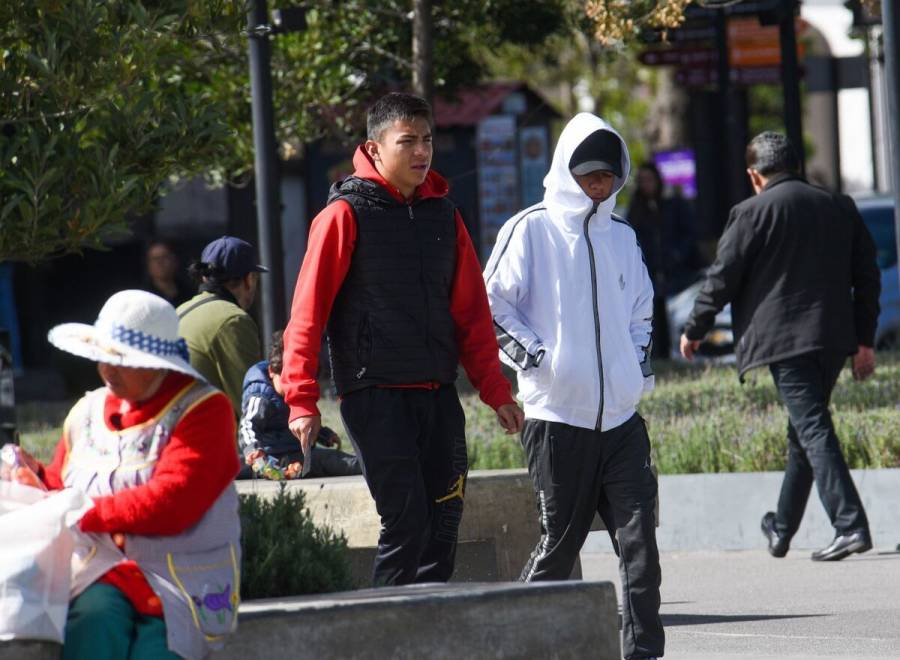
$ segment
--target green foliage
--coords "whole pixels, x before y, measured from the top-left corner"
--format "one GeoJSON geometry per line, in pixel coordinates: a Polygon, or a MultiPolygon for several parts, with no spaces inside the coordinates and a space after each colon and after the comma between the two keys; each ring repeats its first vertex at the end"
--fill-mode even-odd
{"type": "Polygon", "coordinates": [[[243,554],[242,565],[241,594],[244,599],[276,597],[329,592],[352,589],[352,581],[345,537],[315,526],[309,514],[302,491],[287,491],[283,482],[278,494],[270,501],[253,494],[240,496],[240,510],[243,554]]]}
{"type": "Polygon", "coordinates": [[[54,401],[52,402],[36,402],[20,403],[16,405],[16,421],[20,436],[20,445],[39,460],[45,464],[50,462],[57,444],[61,438],[63,422],[75,401],[54,401]]]}
{"type": "MultiPolygon", "coordinates": [[[[734,366],[714,366],[659,365],[656,390],[641,401],[640,412],[648,422],[655,461],[661,473],[733,472],[782,470],[785,464],[787,416],[768,373],[761,370],[750,373],[747,383],[740,385],[734,366]]],[[[862,383],[853,381],[848,369],[841,376],[833,394],[832,414],[850,468],[900,468],[900,353],[879,352],[877,375],[862,383]]],[[[505,436],[496,424],[494,413],[478,401],[475,394],[465,394],[462,398],[466,416],[471,469],[525,467],[524,457],[517,436],[505,436]]]]}
{"type": "Polygon", "coordinates": [[[37,459],[46,464],[52,460],[54,450],[61,437],[61,428],[53,428],[44,427],[37,429],[20,431],[20,445],[37,459]]]}
{"type": "Polygon", "coordinates": [[[202,53],[216,53],[218,44],[208,31],[237,31],[240,8],[225,0],[197,2],[171,0],[152,3],[151,9],[138,2],[97,2],[93,0],[11,0],[0,5],[0,197],[0,258],[35,261],[88,247],[100,247],[105,235],[126,228],[125,216],[149,210],[162,183],[172,176],[192,176],[227,156],[228,127],[190,67],[202,63],[202,53]]]}
{"type": "MultiPolygon", "coordinates": [[[[539,44],[523,45],[507,42],[477,50],[490,74],[497,78],[525,80],[543,92],[564,117],[570,117],[586,107],[585,102],[599,115],[620,131],[628,144],[632,163],[636,166],[648,157],[648,121],[656,83],[656,72],[639,64],[636,57],[637,46],[631,43],[615,48],[602,46],[593,36],[593,24],[585,19],[580,11],[566,14],[566,30],[554,32],[539,44]]],[[[627,203],[627,191],[623,191],[618,200],[621,205],[627,203]]]]}
{"type": "MultiPolygon", "coordinates": [[[[0,258],[36,261],[88,248],[103,248],[105,237],[128,229],[128,218],[149,211],[168,181],[204,174],[214,183],[243,178],[253,167],[253,146],[246,33],[246,3],[227,0],[159,0],[150,4],[136,0],[9,0],[0,4],[0,258]]],[[[408,3],[400,0],[287,0],[279,5],[306,6],[308,29],[272,38],[272,63],[277,142],[286,158],[297,154],[307,142],[324,134],[347,138],[362,131],[362,106],[388,86],[405,86],[411,75],[411,17],[408,3]]],[[[475,43],[489,47],[504,41],[536,43],[561,26],[554,13],[563,0],[467,0],[435,4],[435,81],[438,89],[478,81],[482,69],[472,54],[475,43]],[[522,30],[521,15],[536,19],[522,30]]]]}

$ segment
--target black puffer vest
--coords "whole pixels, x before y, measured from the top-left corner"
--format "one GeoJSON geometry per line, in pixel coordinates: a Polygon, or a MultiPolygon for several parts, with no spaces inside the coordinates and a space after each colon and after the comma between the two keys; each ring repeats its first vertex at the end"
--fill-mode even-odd
{"type": "Polygon", "coordinates": [[[332,186],[328,203],[342,198],[352,206],[357,224],[357,237],[350,268],[333,305],[327,329],[333,378],[337,392],[341,394],[376,385],[398,385],[428,382],[451,383],[456,379],[458,356],[454,324],[450,311],[450,295],[456,264],[455,206],[447,198],[431,198],[415,201],[409,205],[397,201],[380,184],[355,177],[350,177],[332,186]]]}

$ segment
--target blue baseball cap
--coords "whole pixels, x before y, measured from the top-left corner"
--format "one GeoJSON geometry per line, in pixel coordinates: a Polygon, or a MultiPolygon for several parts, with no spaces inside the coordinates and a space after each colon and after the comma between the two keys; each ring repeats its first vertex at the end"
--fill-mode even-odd
{"type": "Polygon", "coordinates": [[[209,243],[203,250],[201,254],[201,261],[220,270],[225,279],[234,279],[243,277],[251,272],[268,272],[268,268],[258,264],[255,248],[249,243],[233,236],[223,236],[209,243]]]}

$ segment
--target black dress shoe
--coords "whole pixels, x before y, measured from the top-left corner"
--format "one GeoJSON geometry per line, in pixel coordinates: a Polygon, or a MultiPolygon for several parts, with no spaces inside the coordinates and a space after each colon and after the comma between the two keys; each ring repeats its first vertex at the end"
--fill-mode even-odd
{"type": "Polygon", "coordinates": [[[775,516],[775,512],[767,512],[763,517],[761,523],[761,530],[768,540],[768,551],[773,557],[780,558],[784,557],[787,553],[789,549],[789,540],[778,534],[774,526],[775,516]]]}
{"type": "Polygon", "coordinates": [[[869,532],[864,529],[844,535],[838,535],[827,547],[812,553],[811,558],[814,561],[838,561],[854,553],[862,553],[872,549],[872,544],[869,532]]]}

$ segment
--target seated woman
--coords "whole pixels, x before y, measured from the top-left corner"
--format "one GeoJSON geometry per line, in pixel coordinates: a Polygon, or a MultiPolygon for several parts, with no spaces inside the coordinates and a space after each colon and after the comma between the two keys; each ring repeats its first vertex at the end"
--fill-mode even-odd
{"type": "Polygon", "coordinates": [[[63,658],[70,659],[202,658],[236,627],[239,598],[240,536],[237,496],[232,482],[240,466],[234,450],[235,422],[229,399],[213,388],[189,365],[186,343],[178,337],[178,321],[174,308],[162,298],[148,292],[132,290],[115,293],[103,307],[95,324],[64,324],[51,330],[47,339],[58,348],[96,362],[104,386],[85,395],[70,411],[52,462],[46,468],[30,457],[23,457],[48,488],[77,487],[92,497],[94,506],[81,518],[73,565],[73,596],[66,625],[63,658]]]}

